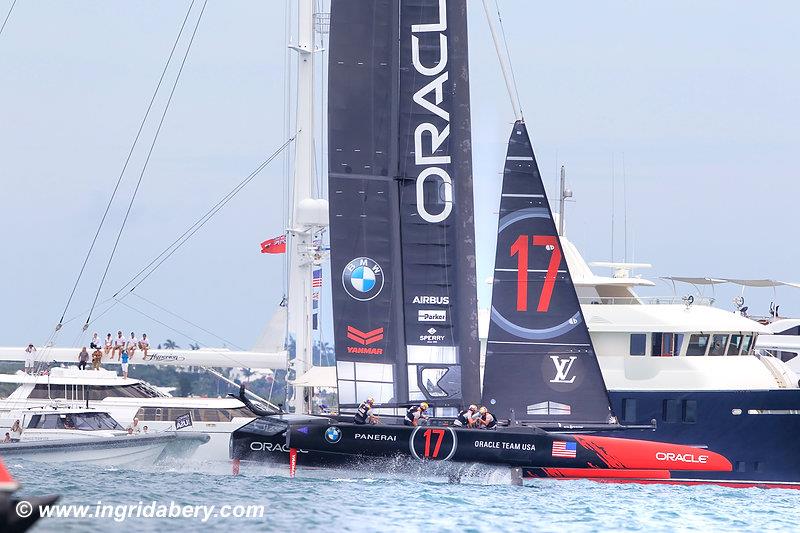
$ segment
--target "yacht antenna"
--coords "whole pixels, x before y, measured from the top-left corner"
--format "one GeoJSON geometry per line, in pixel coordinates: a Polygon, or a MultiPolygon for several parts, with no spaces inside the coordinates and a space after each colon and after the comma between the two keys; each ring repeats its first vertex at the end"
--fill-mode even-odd
{"type": "Polygon", "coordinates": [[[614,242],[615,218],[615,159],[612,151],[611,195],[611,261],[614,262],[614,253],[615,249],[614,242]]]}
{"type": "MultiPolygon", "coordinates": [[[[288,238],[288,335],[295,340],[295,357],[292,367],[298,377],[305,373],[312,365],[312,270],[317,259],[315,233],[328,224],[327,201],[313,197],[314,165],[315,158],[314,145],[315,118],[314,113],[314,0],[297,0],[298,10],[298,26],[297,43],[289,47],[298,53],[296,130],[295,153],[288,238]]],[[[311,412],[311,396],[305,394],[305,387],[294,386],[294,394],[289,403],[295,408],[295,412],[306,414],[311,412]]]]}
{"type": "MultiPolygon", "coordinates": [[[[509,60],[507,45],[505,48],[505,55],[501,50],[494,18],[490,15],[489,0],[483,0],[483,6],[498,58],[516,121],[524,121],[512,68],[509,60]]],[[[502,25],[498,8],[497,13],[502,25]]]]}
{"type": "Polygon", "coordinates": [[[624,151],[622,154],[622,165],[623,181],[622,185],[623,189],[623,214],[624,236],[624,262],[627,262],[628,258],[628,235],[627,212],[627,190],[626,179],[625,156],[624,151]]]}
{"type": "Polygon", "coordinates": [[[566,187],[565,176],[565,167],[563,164],[560,169],[560,181],[559,204],[559,226],[558,231],[559,235],[563,237],[565,233],[565,209],[566,199],[572,197],[573,195],[572,191],[566,187]]]}

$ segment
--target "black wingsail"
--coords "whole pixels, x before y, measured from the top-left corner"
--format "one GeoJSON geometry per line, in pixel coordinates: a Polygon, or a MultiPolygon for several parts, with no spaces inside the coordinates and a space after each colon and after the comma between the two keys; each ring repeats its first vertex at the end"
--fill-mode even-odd
{"type": "Polygon", "coordinates": [[[342,279],[332,289],[340,407],[348,408],[371,395],[382,407],[423,400],[440,407],[459,406],[479,395],[479,362],[472,190],[466,12],[466,0],[333,0],[331,12],[329,79],[329,185],[332,271],[342,279]]]}
{"type": "Polygon", "coordinates": [[[396,123],[398,18],[395,1],[334,0],[331,11],[328,102],[329,132],[329,187],[333,313],[339,400],[340,407],[353,407],[370,395],[382,406],[408,402],[403,319],[399,237],[398,191],[395,178],[397,165],[396,123]]]}
{"type": "Polygon", "coordinates": [[[484,375],[483,403],[490,406],[499,417],[531,421],[607,422],[611,413],[606,389],[581,308],[562,251],[560,241],[524,122],[517,121],[510,137],[504,171],[500,208],[490,324],[484,375]]]}
{"type": "Polygon", "coordinates": [[[403,0],[400,4],[399,170],[405,325],[410,399],[431,401],[438,406],[458,406],[475,401],[479,394],[479,342],[477,332],[477,308],[474,237],[466,2],[462,0],[403,0]]]}

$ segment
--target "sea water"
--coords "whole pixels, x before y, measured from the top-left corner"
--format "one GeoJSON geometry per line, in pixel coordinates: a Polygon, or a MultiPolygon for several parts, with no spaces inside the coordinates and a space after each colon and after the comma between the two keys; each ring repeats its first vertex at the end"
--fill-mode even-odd
{"type": "Polygon", "coordinates": [[[738,489],[710,486],[610,484],[579,480],[526,480],[523,487],[511,486],[509,473],[505,469],[475,468],[459,484],[448,483],[447,478],[428,475],[422,468],[394,472],[307,470],[300,468],[294,478],[289,477],[287,466],[242,465],[240,475],[232,476],[229,462],[207,463],[181,462],[137,470],[79,464],[46,464],[13,459],[6,466],[22,485],[19,497],[57,493],[62,495],[61,504],[84,506],[87,517],[42,518],[34,531],[108,531],[126,528],[136,532],[181,530],[246,532],[251,531],[522,531],[788,531],[800,529],[800,491],[776,489],[738,489]],[[242,516],[221,516],[222,506],[242,516]]]}

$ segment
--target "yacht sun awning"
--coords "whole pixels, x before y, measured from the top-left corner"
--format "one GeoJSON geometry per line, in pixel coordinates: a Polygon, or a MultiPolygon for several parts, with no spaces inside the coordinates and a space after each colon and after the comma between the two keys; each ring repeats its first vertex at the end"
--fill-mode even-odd
{"type": "Polygon", "coordinates": [[[325,387],[334,388],[337,386],[336,373],[336,366],[314,366],[298,378],[290,382],[292,385],[308,387],[325,387]]]}
{"type": "Polygon", "coordinates": [[[713,285],[718,284],[725,283],[729,280],[719,278],[699,277],[675,276],[666,276],[659,278],[664,280],[681,282],[696,285],[713,285]]]}

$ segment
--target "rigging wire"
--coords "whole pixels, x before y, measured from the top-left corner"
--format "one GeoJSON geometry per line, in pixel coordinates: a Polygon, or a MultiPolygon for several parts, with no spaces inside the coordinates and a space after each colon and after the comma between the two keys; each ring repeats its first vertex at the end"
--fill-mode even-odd
{"type": "Polygon", "coordinates": [[[178,34],[173,44],[157,84],[129,151],[126,158],[104,212],[83,262],[60,319],[57,328],[58,330],[63,325],[64,319],[89,260],[98,238],[106,220],[127,168],[140,138],[142,132],[153,106],[175,51],[183,33],[188,19],[192,10],[195,0],[192,0],[180,27],[178,34]]]}
{"type": "Polygon", "coordinates": [[[221,337],[197,324],[171,311],[143,296],[136,293],[131,293],[136,297],[163,311],[172,316],[204,332],[228,345],[230,345],[241,351],[246,351],[245,349],[233,342],[221,337]]]}
{"type": "Polygon", "coordinates": [[[522,107],[520,101],[519,93],[509,49],[498,2],[499,1],[495,0],[495,5],[498,17],[504,47],[514,87],[517,102],[520,107],[520,114],[524,116],[522,111],[522,107]]]}
{"type": "Polygon", "coordinates": [[[13,0],[5,18],[3,21],[2,25],[0,25],[0,36],[1,36],[15,6],[17,0],[13,0]]]}
{"type": "MultiPolygon", "coordinates": [[[[271,162],[286,149],[289,144],[296,138],[292,136],[233,189],[229,192],[196,221],[180,236],[168,246],[111,296],[102,301],[99,305],[114,301],[120,293],[132,284],[151,267],[158,263],[146,276],[150,276],[163,261],[159,262],[168,253],[172,254],[186,242],[198,230],[218,212],[271,162]]],[[[113,303],[109,308],[93,319],[92,323],[110,311],[117,303],[113,303]]],[[[89,309],[86,310],[67,319],[64,324],[70,323],[89,309]]],[[[142,279],[135,285],[137,286],[141,283],[142,279]]],[[[133,287],[129,292],[133,291],[137,287],[133,287]]],[[[124,298],[128,295],[124,295],[120,298],[124,298]]]]}
{"type": "Polygon", "coordinates": [[[177,86],[196,35],[198,28],[203,16],[208,0],[204,0],[204,2],[196,22],[178,71],[170,92],[169,96],[155,133],[147,155],[121,225],[102,277],[97,289],[90,311],[83,329],[88,328],[91,319],[91,315],[93,311],[109,270],[122,235],[138,192],[156,143],[174,95],[177,86]]]}

